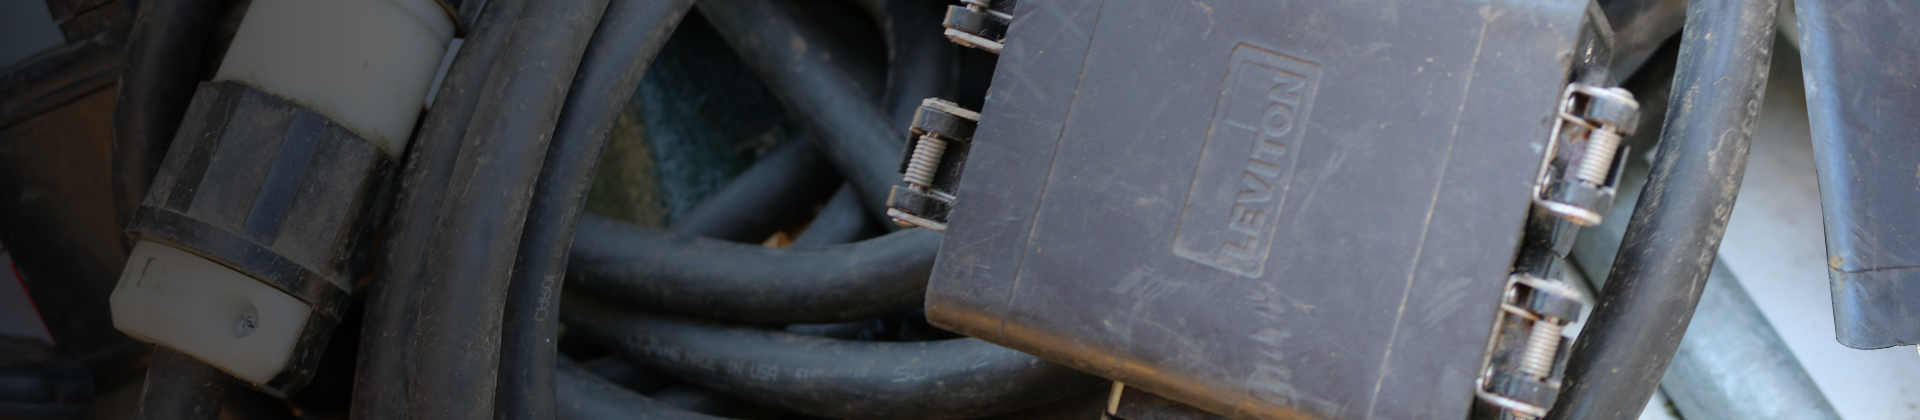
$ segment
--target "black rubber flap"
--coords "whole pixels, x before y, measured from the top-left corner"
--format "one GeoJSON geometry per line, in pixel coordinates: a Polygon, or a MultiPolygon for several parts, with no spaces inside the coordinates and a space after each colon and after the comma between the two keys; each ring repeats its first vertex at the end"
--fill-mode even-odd
{"type": "Polygon", "coordinates": [[[1837,341],[1852,348],[1873,349],[1920,343],[1920,217],[1914,217],[1920,206],[1920,149],[1913,138],[1920,128],[1920,87],[1914,84],[1920,64],[1920,33],[1913,28],[1911,10],[1897,3],[1845,0],[1796,0],[1812,138],[1823,207],[1837,341]]]}

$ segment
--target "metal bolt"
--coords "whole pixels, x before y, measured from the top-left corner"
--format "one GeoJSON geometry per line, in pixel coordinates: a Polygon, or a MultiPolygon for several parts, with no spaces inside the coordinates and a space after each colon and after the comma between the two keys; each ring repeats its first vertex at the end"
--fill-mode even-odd
{"type": "Polygon", "coordinates": [[[930,190],[939,164],[943,156],[946,146],[946,142],[931,135],[922,135],[919,140],[909,161],[904,180],[915,190],[924,193],[930,190]]]}
{"type": "Polygon", "coordinates": [[[1620,146],[1622,133],[1630,133],[1638,121],[1638,105],[1630,92],[1618,87],[1601,88],[1593,85],[1577,84],[1571,88],[1589,97],[1587,105],[1576,118],[1583,121],[1578,124],[1590,128],[1585,156],[1579,164],[1575,176],[1578,180],[1594,185],[1604,185],[1620,146]]]}
{"type": "Polygon", "coordinates": [[[1534,322],[1532,330],[1521,358],[1520,371],[1525,374],[1535,378],[1545,378],[1551,374],[1560,342],[1563,326],[1558,324],[1556,319],[1544,317],[1534,322]]]}
{"type": "Polygon", "coordinates": [[[1576,179],[1595,185],[1604,185],[1621,142],[1621,137],[1615,127],[1610,124],[1606,124],[1590,131],[1585,155],[1579,165],[1576,174],[1576,179]]]}

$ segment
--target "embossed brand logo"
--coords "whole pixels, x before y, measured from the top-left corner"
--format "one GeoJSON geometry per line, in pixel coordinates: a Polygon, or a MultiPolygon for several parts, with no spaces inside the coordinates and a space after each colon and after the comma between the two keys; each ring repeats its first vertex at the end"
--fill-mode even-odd
{"type": "Polygon", "coordinates": [[[1318,64],[1245,44],[1236,45],[1203,147],[1195,179],[1184,206],[1174,245],[1175,253],[1181,257],[1247,277],[1261,277],[1271,245],[1271,236],[1283,202],[1296,157],[1290,150],[1298,147],[1320,74],[1318,64]]]}

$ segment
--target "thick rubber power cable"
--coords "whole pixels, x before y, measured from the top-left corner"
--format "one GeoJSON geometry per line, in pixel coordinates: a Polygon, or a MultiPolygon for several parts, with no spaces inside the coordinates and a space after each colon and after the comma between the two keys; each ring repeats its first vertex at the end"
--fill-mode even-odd
{"type": "Polygon", "coordinates": [[[193,357],[163,346],[154,346],[139,404],[134,415],[135,420],[212,420],[217,419],[234,380],[230,375],[193,357]]]}
{"type": "Polygon", "coordinates": [[[557,361],[558,298],[574,233],[587,194],[615,120],[657,53],[692,6],[693,0],[610,0],[579,64],[534,189],[511,278],[502,324],[495,420],[548,419],[554,418],[555,398],[554,366],[557,361]]]}
{"type": "Polygon", "coordinates": [[[111,143],[111,180],[116,226],[124,227],[144,198],[173,140],[197,87],[203,52],[221,2],[210,0],[176,0],[138,2],[138,12],[127,40],[125,61],[118,83],[113,115],[113,139],[111,143]]]}
{"type": "Polygon", "coordinates": [[[481,93],[483,100],[475,109],[440,207],[440,216],[427,258],[414,340],[407,417],[414,419],[475,419],[492,417],[496,392],[502,315],[514,262],[535,183],[540,174],[557,121],[580,60],[607,4],[606,0],[583,0],[564,2],[529,2],[521,11],[481,93]]]}
{"type": "MultiPolygon", "coordinates": [[[[867,12],[877,15],[887,37],[887,68],[884,92],[880,104],[885,107],[897,132],[904,134],[922,99],[930,97],[951,97],[955,81],[954,65],[956,49],[938,30],[946,7],[941,3],[910,1],[889,1],[862,5],[875,7],[867,12]]],[[[777,156],[777,149],[756,163],[754,168],[736,178],[723,190],[706,199],[672,228],[674,232],[742,242],[757,242],[771,233],[769,220],[799,214],[784,206],[771,195],[796,196],[794,192],[783,192],[769,181],[752,181],[761,167],[777,156]],[[770,196],[756,201],[755,196],[770,196]]],[[[810,40],[807,49],[818,49],[827,57],[843,57],[855,53],[849,45],[823,44],[810,40]]],[[[874,219],[863,210],[858,217],[874,219]]],[[[828,244],[815,239],[812,246],[828,244]]],[[[816,227],[810,224],[807,231],[812,233],[816,227]]],[[[905,136],[898,136],[895,141],[905,141],[905,136]]],[[[840,192],[835,191],[833,198],[838,199],[840,192]]],[[[824,209],[820,216],[828,216],[824,209]]],[[[821,165],[832,165],[822,160],[821,165]]]]}
{"type": "Polygon", "coordinates": [[[939,243],[939,235],[922,231],[901,231],[857,243],[813,248],[773,248],[663,232],[592,214],[583,216],[570,261],[567,282],[601,296],[656,311],[743,322],[767,324],[802,323],[830,323],[873,319],[920,307],[931,265],[939,243]]]}
{"type": "Polygon", "coordinates": [[[1670,106],[1657,155],[1595,308],[1568,356],[1564,386],[1548,419],[1633,419],[1639,415],[1669,366],[1702,295],[1741,183],[1768,74],[1777,8],[1775,0],[1696,0],[1689,3],[1670,106]]]}
{"type": "MultiPolygon", "coordinates": [[[[952,98],[957,84],[956,64],[958,49],[938,31],[945,11],[944,3],[903,0],[882,0],[878,6],[888,41],[888,67],[886,87],[882,100],[893,125],[902,132],[907,130],[922,100],[929,98],[952,98]]],[[[799,247],[815,247],[852,242],[874,234],[875,229],[883,229],[860,203],[859,193],[849,184],[844,184],[832,197],[792,246],[799,247]]]]}
{"type": "MultiPolygon", "coordinates": [[[[1616,67],[1621,64],[1650,54],[1665,41],[1681,30],[1686,17],[1687,0],[1602,0],[1597,2],[1611,25],[1615,36],[1611,67],[1616,67]]],[[[1627,77],[1626,73],[1615,73],[1619,77],[1627,77]]]]}
{"type": "MultiPolygon", "coordinates": [[[[943,35],[941,26],[948,3],[916,0],[882,0],[880,6],[888,39],[888,79],[882,102],[897,133],[905,133],[922,100],[935,97],[953,100],[957,81],[956,67],[959,51],[957,46],[943,35]]],[[[900,141],[906,141],[905,134],[895,137],[900,141]]]]}
{"type": "Polygon", "coordinates": [[[570,360],[562,359],[556,373],[556,418],[565,420],[724,420],[720,418],[679,409],[636,393],[604,378],[599,377],[570,360]]]}
{"type": "Polygon", "coordinates": [[[674,233],[700,236],[736,242],[759,243],[780,229],[803,222],[817,204],[831,197],[841,180],[832,165],[809,139],[796,138],[783,141],[758,159],[754,164],[702,201],[669,228],[674,233]]]}
{"type": "MultiPolygon", "coordinates": [[[[941,236],[921,230],[902,231],[854,244],[804,249],[774,249],[663,233],[604,218],[587,216],[576,239],[568,281],[625,302],[661,311],[752,323],[833,323],[877,318],[919,307],[941,236]]],[[[828,151],[827,156],[858,191],[863,205],[884,221],[884,199],[900,176],[895,172],[904,146],[878,107],[861,94],[854,81],[811,48],[796,54],[786,41],[822,42],[798,23],[785,3],[754,0],[700,3],[701,10],[828,151]],[[767,45],[776,36],[782,44],[767,45]]]]}
{"type": "Polygon", "coordinates": [[[867,210],[860,206],[858,194],[850,184],[842,184],[800,235],[793,241],[792,246],[802,248],[828,246],[853,242],[884,232],[883,228],[877,226],[867,214],[867,210]]]}
{"type": "Polygon", "coordinates": [[[1019,410],[1098,387],[1106,381],[1023,353],[973,339],[921,342],[864,342],[840,340],[641,313],[576,291],[566,293],[564,317],[570,327],[616,349],[621,355],[702,386],[765,406],[831,418],[860,419],[970,419],[1019,410]]]}
{"type": "Polygon", "coordinates": [[[780,99],[785,108],[816,138],[842,175],[855,186],[870,209],[883,209],[893,186],[899,183],[898,162],[903,153],[905,133],[892,125],[884,111],[862,92],[857,81],[831,61],[830,53],[807,45],[826,45],[823,37],[801,24],[790,3],[771,0],[701,2],[698,7],[721,35],[780,99]]]}
{"type": "Polygon", "coordinates": [[[437,229],[442,201],[476,105],[484,98],[480,95],[525,0],[489,0],[443,78],[433,106],[428,110],[407,153],[405,165],[398,177],[398,189],[379,252],[375,257],[367,299],[350,413],[354,419],[380,420],[405,418],[408,408],[413,336],[428,252],[437,229]]]}
{"type": "MultiPolygon", "coordinates": [[[[1716,262],[1702,294],[1692,322],[1661,382],[1661,389],[1684,418],[1698,420],[1739,419],[1778,419],[1839,420],[1839,415],[1724,262],[1716,262]]],[[[1571,255],[1588,280],[1598,284],[1611,266],[1636,197],[1648,168],[1636,158],[1619,181],[1621,199],[1603,224],[1582,230],[1571,255]]]]}
{"type": "MultiPolygon", "coordinates": [[[[1660,385],[1674,407],[1686,418],[1698,420],[1772,418],[1824,420],[1841,418],[1736,278],[1723,262],[1715,263],[1691,323],[1660,385]]],[[[1618,181],[1619,198],[1602,225],[1583,229],[1569,255],[1592,285],[1600,285],[1612,265],[1651,163],[1637,157],[1630,159],[1618,181]]],[[[1661,133],[1677,60],[1678,36],[1663,44],[1644,67],[1621,85],[1635,93],[1643,113],[1638,130],[1624,140],[1635,150],[1649,150],[1661,133]]]]}

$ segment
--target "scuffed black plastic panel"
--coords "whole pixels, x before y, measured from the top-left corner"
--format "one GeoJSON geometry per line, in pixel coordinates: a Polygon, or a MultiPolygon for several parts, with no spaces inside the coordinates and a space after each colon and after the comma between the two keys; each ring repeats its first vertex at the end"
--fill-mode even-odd
{"type": "Polygon", "coordinates": [[[1010,27],[928,294],[929,317],[938,325],[1028,352],[1233,418],[1464,418],[1529,205],[1530,180],[1540,162],[1558,94],[1567,82],[1587,1],[1406,2],[1380,1],[1308,2],[1226,1],[1160,2],[1075,0],[1022,2],[1010,27]]]}
{"type": "Polygon", "coordinates": [[[1914,140],[1920,129],[1920,61],[1920,27],[1914,26],[1912,6],[1896,2],[1841,0],[1801,0],[1796,2],[1812,135],[1823,208],[1837,340],[1852,348],[1873,349],[1920,343],[1920,216],[1920,144],[1914,140]]]}

